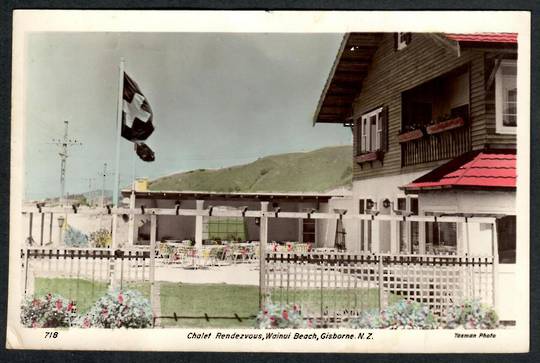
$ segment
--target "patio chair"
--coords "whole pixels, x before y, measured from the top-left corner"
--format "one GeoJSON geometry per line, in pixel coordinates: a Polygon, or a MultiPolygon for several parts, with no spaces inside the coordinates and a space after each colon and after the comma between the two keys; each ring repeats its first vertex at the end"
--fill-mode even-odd
{"type": "Polygon", "coordinates": [[[158,256],[163,259],[164,259],[164,262],[169,259],[171,253],[171,249],[169,245],[168,244],[164,242],[160,242],[159,245],[159,254],[158,256]]]}
{"type": "Polygon", "coordinates": [[[226,247],[224,246],[214,246],[210,251],[210,261],[212,265],[217,266],[226,265],[226,247]]]}
{"type": "Polygon", "coordinates": [[[186,255],[186,247],[184,246],[179,246],[177,247],[171,247],[170,246],[171,250],[169,258],[169,263],[180,264],[184,264],[184,262],[187,256],[186,255]]]}
{"type": "Polygon", "coordinates": [[[255,260],[255,257],[258,249],[256,249],[254,245],[248,245],[247,247],[246,245],[247,254],[247,258],[250,262],[251,261],[255,260]]]}
{"type": "Polygon", "coordinates": [[[211,251],[215,248],[203,248],[201,252],[199,258],[200,256],[199,266],[206,267],[212,264],[212,262],[211,251]]]}
{"type": "Polygon", "coordinates": [[[200,252],[197,248],[193,247],[186,247],[185,254],[185,260],[184,258],[185,263],[183,265],[184,268],[188,268],[197,269],[199,266],[199,262],[200,252]]]}

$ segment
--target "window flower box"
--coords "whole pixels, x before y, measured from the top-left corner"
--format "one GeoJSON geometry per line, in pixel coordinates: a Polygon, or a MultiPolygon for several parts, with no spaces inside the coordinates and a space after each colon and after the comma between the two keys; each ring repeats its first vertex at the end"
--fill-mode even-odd
{"type": "Polygon", "coordinates": [[[451,119],[445,121],[439,122],[435,124],[431,125],[426,128],[427,133],[430,135],[436,134],[447,131],[464,126],[465,122],[463,118],[459,117],[451,119]]]}
{"type": "Polygon", "coordinates": [[[372,162],[378,160],[382,160],[384,152],[380,151],[373,151],[367,153],[361,154],[357,156],[356,157],[356,162],[359,163],[372,162]]]}
{"type": "Polygon", "coordinates": [[[414,129],[416,130],[402,132],[402,133],[398,134],[398,139],[399,143],[406,143],[412,141],[417,140],[423,137],[424,135],[423,130],[421,129],[414,129]]]}

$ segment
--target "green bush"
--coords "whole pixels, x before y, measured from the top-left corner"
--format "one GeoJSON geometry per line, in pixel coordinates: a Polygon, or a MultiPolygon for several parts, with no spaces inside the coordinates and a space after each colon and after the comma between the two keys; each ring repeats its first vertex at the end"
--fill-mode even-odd
{"type": "Polygon", "coordinates": [[[66,246],[73,247],[87,247],[88,245],[88,236],[87,236],[83,233],[77,229],[73,227],[68,225],[64,234],[64,242],[66,246]]]}
{"type": "Polygon", "coordinates": [[[112,236],[110,232],[106,229],[101,229],[99,230],[91,233],[89,238],[92,243],[93,247],[100,248],[107,248],[111,246],[112,244],[112,236]]]}
{"type": "Polygon", "coordinates": [[[153,316],[150,302],[139,291],[133,290],[127,290],[125,291],[116,291],[107,293],[105,296],[101,297],[87,313],[79,319],[79,325],[84,328],[88,328],[92,327],[99,328],[142,328],[151,327],[153,320],[153,316]]]}
{"type": "Polygon", "coordinates": [[[348,327],[358,329],[423,329],[433,329],[437,328],[437,320],[435,316],[429,308],[417,302],[406,300],[400,300],[399,302],[380,311],[376,310],[361,313],[358,317],[352,318],[348,320],[348,327]]]}
{"type": "Polygon", "coordinates": [[[36,328],[46,328],[69,327],[76,318],[76,305],[72,302],[59,295],[53,295],[49,293],[45,296],[39,297],[27,297],[23,302],[21,306],[21,322],[25,327],[36,328]]]}
{"type": "Polygon", "coordinates": [[[453,306],[447,311],[446,320],[446,328],[457,328],[459,327],[467,329],[492,329],[497,328],[499,324],[498,317],[495,311],[492,307],[482,303],[477,300],[465,300],[462,304],[453,306]]]}
{"type": "Polygon", "coordinates": [[[298,328],[307,328],[311,327],[311,321],[305,321],[300,308],[297,304],[291,305],[275,304],[270,301],[264,305],[263,310],[258,313],[255,324],[257,328],[264,329],[287,328],[297,329],[298,328]]]}

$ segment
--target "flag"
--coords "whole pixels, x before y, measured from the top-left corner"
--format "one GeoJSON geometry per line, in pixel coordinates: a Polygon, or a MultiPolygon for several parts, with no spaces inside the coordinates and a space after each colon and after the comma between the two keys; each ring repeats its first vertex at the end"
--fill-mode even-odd
{"type": "Polygon", "coordinates": [[[151,148],[143,142],[154,132],[153,117],[152,110],[148,101],[141,91],[137,84],[124,72],[123,90],[122,122],[121,136],[134,143],[134,147],[137,154],[143,161],[154,161],[155,155],[151,148]]]}

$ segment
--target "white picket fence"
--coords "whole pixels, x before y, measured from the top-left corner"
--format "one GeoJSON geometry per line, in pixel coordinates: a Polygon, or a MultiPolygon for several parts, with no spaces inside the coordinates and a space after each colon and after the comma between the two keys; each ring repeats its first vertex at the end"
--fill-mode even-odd
{"type": "Polygon", "coordinates": [[[443,319],[448,308],[466,299],[478,299],[493,306],[494,301],[494,270],[493,257],[483,256],[450,256],[367,254],[328,252],[290,253],[272,253],[266,253],[265,287],[265,296],[278,304],[296,304],[301,308],[304,315],[328,326],[338,325],[342,319],[355,316],[366,310],[383,308],[390,303],[403,299],[421,302],[443,319]]]}
{"type": "Polygon", "coordinates": [[[26,248],[21,250],[21,254],[25,294],[33,294],[35,278],[49,278],[84,279],[92,284],[97,283],[112,284],[119,288],[128,283],[150,281],[150,251],[120,249],[114,250],[103,248],[68,248],[50,249],[26,248]]]}
{"type": "MultiPolygon", "coordinates": [[[[63,266],[62,274],[68,266],[77,265],[81,268],[67,270],[67,274],[74,278],[84,275],[93,276],[91,271],[97,271],[100,279],[106,269],[113,278],[124,282],[125,267],[129,277],[135,270],[147,272],[154,311],[159,309],[157,288],[155,282],[157,217],[162,215],[173,216],[212,216],[260,218],[260,254],[267,257],[259,259],[260,307],[269,295],[275,302],[298,303],[305,313],[321,320],[326,325],[338,324],[343,317],[356,315],[360,312],[372,308],[381,308],[394,301],[403,298],[422,302],[443,317],[447,307],[467,298],[477,298],[496,307],[495,291],[498,261],[496,233],[492,233],[492,256],[455,256],[374,254],[362,253],[314,252],[268,253],[268,220],[275,218],[330,220],[428,222],[479,223],[490,224],[495,232],[495,218],[490,217],[373,215],[369,214],[347,214],[312,212],[293,212],[267,211],[267,204],[261,210],[239,211],[203,209],[159,208],[109,208],[43,207],[39,206],[24,208],[23,212],[29,215],[28,240],[32,240],[32,214],[42,215],[39,241],[44,239],[44,213],[51,213],[51,222],[54,215],[80,214],[89,216],[112,215],[150,215],[150,255],[141,257],[147,270],[138,263],[125,257],[117,258],[111,255],[118,245],[115,241],[116,226],[113,230],[113,249],[105,251],[105,257],[93,256],[89,259],[84,253],[67,252],[63,248],[51,258],[31,252],[31,248],[22,249],[23,268],[32,271],[32,265],[53,266],[55,262],[63,266]],[[64,264],[57,261],[65,258],[64,264]]],[[[25,285],[29,274],[25,273],[25,285]]]]}

